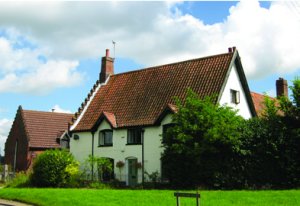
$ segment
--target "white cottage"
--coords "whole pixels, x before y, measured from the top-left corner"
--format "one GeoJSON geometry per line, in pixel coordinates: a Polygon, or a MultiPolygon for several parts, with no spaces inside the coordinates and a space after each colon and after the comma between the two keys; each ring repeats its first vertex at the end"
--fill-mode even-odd
{"type": "Polygon", "coordinates": [[[217,104],[226,104],[238,110],[240,115],[247,119],[256,115],[241,61],[237,50],[233,46],[227,53],[159,66],[114,75],[113,58],[109,57],[109,50],[106,51],[106,56],[102,60],[100,77],[75,115],[70,130],[72,137],[70,141],[70,150],[78,161],[82,162],[90,155],[109,158],[113,162],[115,178],[125,182],[129,185],[134,185],[144,180],[143,171],[149,173],[158,172],[161,177],[161,154],[163,150],[161,141],[163,132],[172,122],[172,115],[177,110],[173,97],[176,96],[183,100],[189,87],[201,97],[208,95],[217,95],[217,104]],[[116,164],[121,161],[125,163],[120,172],[116,164]]]}

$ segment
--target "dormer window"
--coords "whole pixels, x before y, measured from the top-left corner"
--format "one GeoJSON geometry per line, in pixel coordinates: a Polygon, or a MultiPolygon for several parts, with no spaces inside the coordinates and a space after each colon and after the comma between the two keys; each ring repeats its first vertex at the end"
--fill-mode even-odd
{"type": "Polygon", "coordinates": [[[111,130],[102,130],[99,133],[99,137],[98,144],[99,148],[101,146],[112,146],[113,144],[113,131],[111,130]]]}
{"type": "Polygon", "coordinates": [[[240,92],[236,90],[231,89],[230,91],[231,99],[231,103],[235,104],[239,104],[240,102],[240,92]]]}

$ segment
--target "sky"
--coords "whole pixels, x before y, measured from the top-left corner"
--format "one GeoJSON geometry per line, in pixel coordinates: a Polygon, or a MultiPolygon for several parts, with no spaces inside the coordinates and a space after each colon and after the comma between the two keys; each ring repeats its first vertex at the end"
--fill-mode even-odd
{"type": "Polygon", "coordinates": [[[19,105],[28,110],[50,111],[54,108],[58,112],[76,112],[91,88],[99,77],[101,57],[105,55],[105,49],[110,49],[111,56],[115,58],[115,74],[147,67],[227,52],[229,47],[236,46],[241,57],[242,63],[248,82],[251,91],[275,96],[275,80],[281,77],[287,79],[289,84],[296,76],[300,76],[300,2],[294,1],[269,1],[259,2],[255,0],[245,0],[240,2],[236,1],[200,1],[186,2],[178,1],[132,2],[114,1],[110,2],[96,1],[89,2],[53,1],[40,2],[16,1],[0,1],[0,152],[3,156],[4,144],[16,114],[19,105]],[[114,51],[112,41],[116,42],[114,51]]]}

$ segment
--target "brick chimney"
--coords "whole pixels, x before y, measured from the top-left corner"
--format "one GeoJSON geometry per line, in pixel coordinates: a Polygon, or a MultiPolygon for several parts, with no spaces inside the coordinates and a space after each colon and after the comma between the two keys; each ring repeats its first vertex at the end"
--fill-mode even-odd
{"type": "Polygon", "coordinates": [[[230,47],[228,48],[228,52],[231,53],[235,52],[236,49],[235,45],[234,47],[230,47]]]}
{"type": "Polygon", "coordinates": [[[284,96],[288,97],[288,87],[287,80],[283,79],[284,78],[278,78],[280,79],[276,80],[276,84],[277,98],[282,97],[280,96],[284,96]]]}
{"type": "Polygon", "coordinates": [[[109,56],[109,49],[106,49],[106,54],[103,58],[102,56],[101,71],[99,77],[100,83],[104,83],[109,76],[114,74],[114,59],[110,57],[109,56]]]}

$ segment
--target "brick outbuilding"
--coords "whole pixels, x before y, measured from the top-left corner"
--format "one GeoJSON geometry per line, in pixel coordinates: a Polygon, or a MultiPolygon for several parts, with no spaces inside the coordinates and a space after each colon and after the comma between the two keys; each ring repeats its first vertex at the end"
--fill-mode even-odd
{"type": "Polygon", "coordinates": [[[34,158],[40,153],[48,149],[52,149],[64,147],[68,147],[64,140],[68,138],[66,138],[68,127],[68,123],[70,122],[73,115],[71,114],[51,112],[46,112],[27,110],[23,110],[20,105],[18,109],[13,123],[7,139],[5,145],[5,163],[11,166],[12,170],[17,171],[26,171],[31,165],[34,158]]]}

